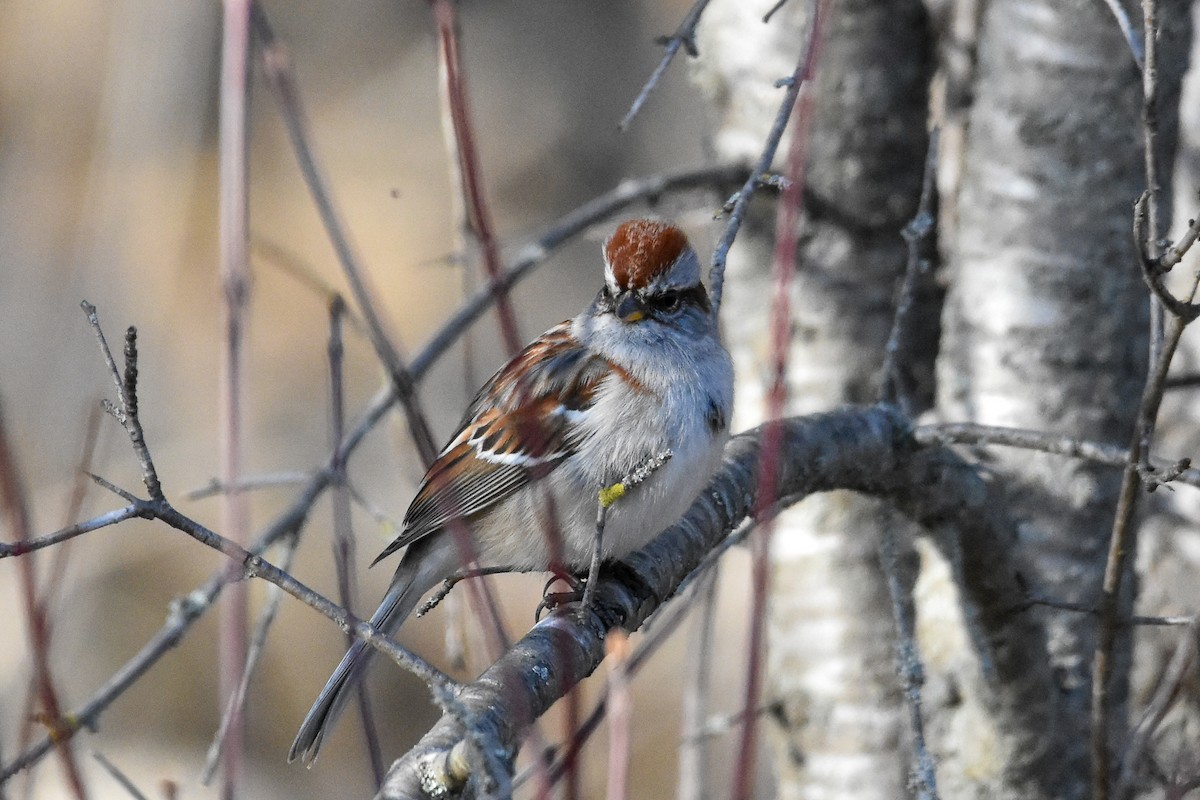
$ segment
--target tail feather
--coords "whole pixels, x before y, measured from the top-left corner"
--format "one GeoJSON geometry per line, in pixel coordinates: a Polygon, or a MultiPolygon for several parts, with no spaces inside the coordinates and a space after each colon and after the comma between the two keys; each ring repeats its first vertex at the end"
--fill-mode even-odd
{"type": "MultiPolygon", "coordinates": [[[[289,750],[288,762],[301,758],[309,767],[314,763],[326,734],[330,731],[353,694],[353,689],[361,679],[376,651],[364,641],[356,639],[334,671],[306,716],[289,750]]],[[[436,544],[417,553],[411,548],[405,555],[381,604],[369,620],[373,628],[388,635],[403,623],[426,592],[453,571],[452,551],[436,544]]]]}

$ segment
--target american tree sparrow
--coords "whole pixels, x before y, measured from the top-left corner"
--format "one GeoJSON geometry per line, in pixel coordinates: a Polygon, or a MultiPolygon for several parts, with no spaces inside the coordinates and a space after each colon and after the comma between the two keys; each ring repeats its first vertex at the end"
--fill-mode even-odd
{"type": "MultiPolygon", "coordinates": [[[[505,365],[479,390],[458,430],[427,473],[405,516],[402,531],[375,562],[407,546],[384,600],[369,622],[386,635],[400,626],[426,592],[465,566],[451,523],[466,524],[480,566],[498,565],[517,571],[547,570],[554,559],[570,570],[587,570],[595,541],[598,492],[669,449],[672,457],[607,511],[602,557],[618,558],[642,546],[681,516],[714,472],[727,439],[732,403],[733,372],[700,278],[700,261],[681,230],[663,222],[644,219],[623,222],[604,245],[605,285],[584,313],[550,329],[505,365]],[[555,509],[561,545],[555,554],[540,521],[548,507],[555,509]]],[[[353,643],[306,716],[288,755],[311,763],[374,651],[361,640],[353,643]]]]}

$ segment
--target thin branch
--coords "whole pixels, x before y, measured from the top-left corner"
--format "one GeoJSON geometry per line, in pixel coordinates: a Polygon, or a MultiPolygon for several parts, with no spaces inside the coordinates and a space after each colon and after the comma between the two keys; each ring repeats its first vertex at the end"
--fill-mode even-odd
{"type": "Polygon", "coordinates": [[[1180,374],[1182,375],[1169,376],[1166,381],[1165,386],[1165,390],[1184,389],[1188,389],[1200,387],[1200,374],[1194,373],[1180,374]]]}
{"type": "Polygon", "coordinates": [[[623,631],[618,629],[609,633],[606,639],[606,649],[609,655],[610,673],[607,690],[609,714],[609,743],[606,799],[611,800],[625,800],[628,796],[628,780],[633,712],[633,705],[628,666],[630,654],[629,636],[623,631]]]}
{"type": "MultiPolygon", "coordinates": [[[[246,660],[235,691],[229,698],[217,732],[209,748],[201,776],[201,783],[206,786],[210,784],[219,765],[224,744],[234,721],[241,717],[250,681],[265,649],[268,633],[277,613],[283,595],[278,586],[272,584],[268,589],[266,601],[247,649],[246,660]]],[[[294,535],[284,539],[282,544],[283,552],[279,569],[289,574],[300,537],[294,535]]]]}
{"type": "Polygon", "coordinates": [[[777,12],[781,10],[788,0],[778,0],[763,16],[762,20],[764,24],[769,23],[771,19],[777,12]]]}
{"type": "Polygon", "coordinates": [[[916,764],[914,779],[911,786],[919,800],[938,800],[935,765],[925,740],[921,687],[925,681],[924,669],[916,636],[915,614],[912,593],[915,577],[913,568],[901,564],[897,527],[887,511],[880,511],[883,533],[880,548],[881,561],[886,576],[893,614],[897,628],[897,668],[909,710],[916,764]]]}
{"type": "Polygon", "coordinates": [[[208,483],[184,493],[184,498],[192,502],[231,492],[244,492],[264,489],[287,488],[303,484],[311,478],[311,474],[303,472],[279,472],[275,473],[266,473],[243,477],[236,485],[227,485],[216,477],[211,478],[208,483]]]}
{"type": "MultiPolygon", "coordinates": [[[[48,622],[45,611],[38,601],[37,577],[33,557],[19,560],[20,594],[29,637],[37,694],[51,739],[55,742],[66,783],[74,797],[83,800],[88,797],[70,740],[61,733],[71,727],[72,721],[63,715],[57,686],[50,663],[48,622]]],[[[19,543],[30,539],[30,523],[26,493],[3,415],[0,410],[0,509],[14,538],[19,543]]]]}
{"type": "Polygon", "coordinates": [[[618,125],[620,131],[625,132],[639,112],[662,77],[682,46],[692,58],[699,56],[695,41],[695,29],[709,0],[696,0],[672,36],[663,38],[659,42],[665,49],[662,58],[618,125]]]}
{"type": "Polygon", "coordinates": [[[915,304],[918,276],[929,269],[928,261],[922,258],[922,251],[936,229],[937,221],[933,207],[936,187],[939,129],[935,127],[929,135],[922,187],[916,214],[901,232],[907,244],[907,261],[891,329],[884,350],[883,376],[880,395],[881,402],[895,403],[906,413],[912,413],[912,404],[903,379],[903,366],[899,362],[900,350],[908,343],[911,312],[915,304]]]}
{"type": "MultiPolygon", "coordinates": [[[[771,380],[765,401],[764,416],[766,420],[754,517],[762,523],[751,537],[752,559],[752,597],[749,612],[748,653],[742,707],[750,710],[759,704],[766,644],[767,599],[771,573],[770,545],[774,530],[774,515],[770,512],[777,500],[776,489],[783,443],[782,417],[788,392],[788,364],[792,334],[791,287],[795,269],[808,154],[807,146],[813,107],[813,93],[809,83],[814,74],[822,41],[825,12],[822,0],[813,0],[809,23],[810,33],[803,57],[792,80],[799,96],[790,106],[792,135],[785,164],[785,187],[776,213],[770,322],[770,350],[771,380]]],[[[757,756],[758,724],[755,716],[742,726],[734,772],[732,796],[735,800],[750,800],[757,756]]]]}
{"type": "Polygon", "coordinates": [[[129,777],[98,751],[93,751],[92,756],[110,776],[114,778],[123,789],[135,800],[147,800],[146,796],[139,790],[129,777]]]}
{"type": "Polygon", "coordinates": [[[706,587],[701,587],[700,607],[693,623],[685,664],[679,769],[677,800],[702,800],[707,789],[708,741],[697,737],[707,717],[712,682],[713,644],[717,595],[719,580],[719,564],[715,564],[706,587]]]}
{"type": "MultiPolygon", "coordinates": [[[[1013,609],[1014,613],[1023,611],[1029,608],[1037,606],[1088,614],[1099,617],[1100,609],[1096,606],[1082,603],[1058,600],[1049,598],[1030,597],[1013,609]]],[[[1128,626],[1179,626],[1193,624],[1197,619],[1195,615],[1179,616],[1158,616],[1134,615],[1129,617],[1119,619],[1117,624],[1123,627],[1128,626]]]]}
{"type": "Polygon", "coordinates": [[[1165,273],[1181,262],[1184,256],[1200,237],[1200,220],[1192,219],[1188,221],[1188,228],[1178,242],[1167,247],[1158,260],[1158,268],[1165,273]]]}
{"type": "Polygon", "coordinates": [[[1200,633],[1200,620],[1193,618],[1183,635],[1163,673],[1155,692],[1129,737],[1124,756],[1122,760],[1120,776],[1114,796],[1120,800],[1131,796],[1138,766],[1151,738],[1180,694],[1188,672],[1192,669],[1196,659],[1200,633]]]}
{"type": "MultiPolygon", "coordinates": [[[[982,425],[973,423],[946,423],[920,426],[913,430],[914,438],[923,444],[949,445],[954,444],[1013,447],[1081,459],[1115,467],[1126,467],[1129,456],[1128,448],[1116,445],[1091,442],[1053,433],[1023,429],[982,425]]],[[[1171,463],[1154,459],[1150,468],[1152,475],[1174,474],[1174,480],[1200,488],[1200,470],[1189,468],[1178,469],[1187,459],[1171,463]]]]}
{"type": "Polygon", "coordinates": [[[77,536],[122,522],[141,515],[137,505],[129,505],[97,516],[93,518],[29,540],[20,540],[10,543],[0,542],[0,559],[23,555],[70,540],[77,536]]]}
{"type": "Polygon", "coordinates": [[[510,355],[515,355],[523,346],[507,288],[502,285],[503,268],[499,247],[483,185],[480,161],[471,120],[465,78],[459,45],[456,0],[429,0],[437,27],[439,53],[457,149],[462,190],[471,231],[481,247],[484,265],[496,303],[502,337],[510,355]]]}
{"type": "Polygon", "coordinates": [[[96,307],[84,300],[81,306],[96,336],[106,363],[116,386],[121,407],[117,418],[130,436],[143,477],[144,483],[151,497],[157,499],[163,496],[161,484],[150,460],[142,426],[137,411],[136,397],[131,398],[131,394],[136,394],[137,369],[136,364],[136,328],[131,326],[126,332],[125,371],[124,377],[115,362],[99,321],[96,307]]]}
{"type": "MultiPolygon", "coordinates": [[[[333,484],[331,501],[334,561],[339,595],[339,599],[348,612],[354,613],[354,599],[357,593],[357,584],[353,570],[356,559],[356,549],[351,520],[351,510],[346,461],[335,456],[331,468],[333,484]]],[[[343,370],[344,354],[342,328],[346,307],[341,297],[336,295],[329,306],[330,330],[327,348],[330,380],[330,432],[333,449],[344,439],[345,409],[343,370]]],[[[366,682],[358,681],[355,691],[367,752],[376,788],[381,784],[384,768],[377,730],[370,705],[366,682]]],[[[347,647],[353,643],[353,637],[347,634],[347,647]]]]}
{"type": "Polygon", "coordinates": [[[350,241],[310,142],[309,127],[297,86],[290,57],[284,44],[277,39],[260,2],[255,1],[252,8],[252,23],[261,43],[261,53],[265,74],[275,92],[297,161],[343,272],[367,325],[372,344],[395,386],[404,409],[414,442],[426,466],[432,464],[437,454],[436,444],[414,389],[415,377],[406,365],[377,307],[366,273],[350,241]]]}
{"type": "MultiPolygon", "coordinates": [[[[219,99],[219,231],[220,273],[225,301],[222,307],[225,338],[221,353],[219,416],[220,473],[223,484],[236,485],[241,477],[244,443],[246,310],[248,305],[249,198],[247,153],[248,129],[250,33],[250,0],[223,0],[222,46],[219,99]]],[[[238,671],[245,659],[247,599],[244,584],[233,588],[221,611],[218,642],[219,695],[222,706],[236,693],[238,671]]],[[[240,715],[235,715],[229,727],[222,796],[230,800],[239,793],[244,770],[245,729],[240,715]]],[[[248,537],[249,510],[246,498],[236,491],[221,496],[221,525],[237,543],[244,543],[248,537]]],[[[137,401],[135,391],[122,399],[129,414],[129,403],[137,401]]],[[[133,343],[132,329],[126,343],[133,343]]]]}
{"type": "Polygon", "coordinates": [[[1094,800],[1107,800],[1110,795],[1111,761],[1109,734],[1113,669],[1113,651],[1119,626],[1121,588],[1127,569],[1128,556],[1135,544],[1137,532],[1134,517],[1144,462],[1149,458],[1149,446],[1165,388],[1166,376],[1187,321],[1173,314],[1169,320],[1162,348],[1148,375],[1139,406],[1135,431],[1129,449],[1109,543],[1100,606],[1100,623],[1093,663],[1092,688],[1092,788],[1094,800]]]}
{"type": "MultiPolygon", "coordinates": [[[[780,81],[779,85],[786,87],[783,101],[765,141],[763,152],[744,185],[732,199],[729,221],[714,251],[709,277],[713,317],[718,317],[723,290],[724,275],[729,252],[739,231],[753,194],[764,182],[764,177],[771,167],[777,150],[800,94],[801,88],[812,76],[818,49],[817,40],[819,13],[814,13],[808,39],[795,70],[791,76],[780,81]]],[[[814,10],[820,6],[820,0],[814,0],[814,10]]]]}
{"type": "Polygon", "coordinates": [[[1152,293],[1157,302],[1174,316],[1190,323],[1200,315],[1200,304],[1176,299],[1164,283],[1165,270],[1159,266],[1160,262],[1149,245],[1149,234],[1146,229],[1147,219],[1151,216],[1148,212],[1150,193],[1145,191],[1135,203],[1134,218],[1134,234],[1138,261],[1143,280],[1152,293]]]}

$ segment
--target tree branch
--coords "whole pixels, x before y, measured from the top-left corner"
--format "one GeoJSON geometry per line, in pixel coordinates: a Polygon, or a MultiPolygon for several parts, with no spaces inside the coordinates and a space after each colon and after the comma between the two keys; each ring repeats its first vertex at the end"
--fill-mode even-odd
{"type": "MultiPolygon", "coordinates": [[[[1045,654],[1044,633],[1036,619],[1010,612],[1026,598],[1010,557],[1016,530],[979,476],[966,462],[945,448],[921,448],[913,441],[905,418],[886,407],[848,409],[786,422],[777,494],[794,502],[817,490],[852,489],[889,499],[906,514],[936,533],[939,546],[959,548],[965,600],[973,605],[992,672],[988,700],[1002,730],[1014,737],[1005,747],[1012,786],[1053,783],[1059,744],[1077,733],[1056,727],[1056,691],[1045,654]]],[[[644,548],[601,575],[594,608],[581,616],[575,609],[562,609],[541,622],[475,682],[463,688],[459,696],[466,716],[445,715],[417,745],[391,767],[379,798],[424,798],[429,776],[452,774],[443,765],[452,752],[457,762],[480,763],[475,742],[481,739],[501,748],[500,756],[510,767],[524,732],[540,714],[596,668],[604,656],[604,633],[614,627],[636,630],[754,507],[762,433],[759,429],[735,438],[726,449],[723,467],[682,520],[644,548]]],[[[450,783],[437,789],[450,794],[464,789],[463,783],[450,783]]],[[[464,780],[479,780],[485,771],[473,768],[464,780]]],[[[488,786],[474,787],[486,795],[488,786]]]]}

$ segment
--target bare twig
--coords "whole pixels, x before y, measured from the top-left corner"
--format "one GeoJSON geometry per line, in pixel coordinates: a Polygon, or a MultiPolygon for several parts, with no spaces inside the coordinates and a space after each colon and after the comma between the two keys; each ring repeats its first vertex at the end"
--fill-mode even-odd
{"type": "MultiPolygon", "coordinates": [[[[1037,606],[1088,614],[1099,617],[1100,609],[1096,606],[1087,604],[1040,597],[1030,597],[1012,609],[1015,613],[1037,606]]],[[[1134,615],[1118,620],[1118,626],[1179,626],[1193,624],[1196,620],[1195,615],[1179,616],[1159,616],[1134,615]]]]}
{"type": "Polygon", "coordinates": [[[630,652],[629,636],[624,631],[617,629],[610,632],[606,639],[606,648],[609,654],[610,674],[608,685],[609,731],[609,744],[606,799],[611,800],[625,800],[628,796],[628,778],[631,744],[633,706],[628,667],[630,652]]]}
{"type": "Polygon", "coordinates": [[[80,303],[97,338],[103,356],[117,389],[120,406],[118,419],[130,437],[143,477],[144,483],[151,498],[156,499],[163,497],[162,487],[149,455],[140,420],[137,414],[136,391],[137,372],[136,363],[136,328],[130,327],[126,333],[125,374],[118,368],[99,322],[97,308],[85,300],[80,303]]]}
{"type": "Polygon", "coordinates": [[[709,0],[696,0],[673,35],[659,40],[665,49],[662,58],[620,122],[618,126],[622,133],[626,131],[645,103],[681,47],[693,58],[698,56],[695,40],[695,29],[709,0]]]}
{"type": "MultiPolygon", "coordinates": [[[[230,697],[218,728],[207,754],[200,781],[209,786],[220,763],[221,756],[232,722],[241,716],[250,681],[264,651],[268,634],[277,613],[282,594],[278,586],[274,585],[268,587],[266,602],[247,648],[246,660],[235,691],[230,697]]],[[[298,536],[293,535],[284,539],[282,546],[283,551],[279,569],[289,574],[299,540],[298,536]]]]}
{"type": "Polygon", "coordinates": [[[93,518],[29,540],[20,540],[10,543],[0,542],[0,559],[22,555],[67,541],[79,535],[113,525],[141,515],[137,505],[130,505],[97,516],[93,518]]]}
{"type": "MultiPolygon", "coordinates": [[[[223,318],[225,334],[220,375],[219,424],[220,478],[226,486],[237,486],[242,472],[245,398],[245,358],[246,312],[249,292],[248,267],[248,167],[247,162],[250,30],[250,0],[224,0],[219,111],[219,206],[220,272],[224,291],[223,318]]],[[[246,658],[246,629],[247,597],[244,584],[235,585],[221,610],[218,642],[219,702],[223,708],[236,694],[239,671],[246,658]]],[[[239,712],[234,714],[228,728],[222,797],[231,800],[239,793],[244,768],[245,728],[239,712]]],[[[237,491],[221,495],[221,524],[235,542],[244,543],[248,537],[249,509],[246,497],[237,491]]],[[[130,391],[130,401],[137,397],[130,391]]]]}
{"type": "MultiPolygon", "coordinates": [[[[713,316],[718,316],[722,297],[725,267],[729,252],[737,235],[753,194],[763,184],[763,177],[770,169],[780,142],[799,97],[802,86],[811,79],[818,51],[818,33],[821,14],[815,11],[810,25],[809,38],[795,70],[791,76],[781,80],[780,85],[786,87],[783,101],[766,139],[763,151],[749,177],[734,198],[726,227],[714,251],[709,278],[713,316]]],[[[820,0],[814,0],[813,8],[818,9],[821,4],[820,0]]]]}
{"type": "Polygon", "coordinates": [[[114,778],[127,793],[135,800],[147,800],[146,796],[141,792],[127,775],[108,759],[98,751],[93,751],[92,756],[110,776],[114,778]]]}
{"type": "Polygon", "coordinates": [[[712,577],[701,591],[700,607],[693,623],[685,665],[677,800],[701,800],[707,787],[708,761],[707,741],[697,737],[707,717],[712,678],[713,646],[717,592],[719,581],[719,563],[712,567],[712,577]]]}
{"type": "Polygon", "coordinates": [[[1108,549],[1100,607],[1100,624],[1093,664],[1091,753],[1092,757],[1092,788],[1094,800],[1106,800],[1110,796],[1111,758],[1109,735],[1113,651],[1119,626],[1121,588],[1127,567],[1128,556],[1136,540],[1135,510],[1145,462],[1149,459],[1149,448],[1171,361],[1188,321],[1172,313],[1169,319],[1163,344],[1147,378],[1138,411],[1137,423],[1125,467],[1108,549]]]}
{"type": "MultiPolygon", "coordinates": [[[[1110,537],[1101,598],[1099,630],[1093,662],[1091,709],[1091,787],[1093,800],[1109,800],[1113,774],[1110,732],[1114,651],[1119,624],[1121,591],[1130,552],[1136,545],[1137,528],[1134,515],[1142,475],[1149,471],[1156,421],[1173,355],[1186,326],[1200,314],[1200,305],[1193,302],[1200,276],[1197,272],[1187,301],[1178,301],[1163,284],[1164,270],[1160,262],[1162,222],[1159,218],[1158,107],[1158,0],[1142,0],[1144,57],[1142,73],[1142,119],[1146,189],[1134,207],[1134,245],[1142,275],[1151,292],[1150,367],[1146,377],[1110,537]],[[1171,317],[1164,327],[1164,310],[1171,317]]],[[[1183,255],[1182,248],[1172,258],[1183,255]]]]}
{"type": "Polygon", "coordinates": [[[1157,264],[1158,270],[1165,272],[1170,270],[1181,262],[1185,254],[1195,243],[1200,234],[1200,220],[1190,219],[1188,223],[1188,227],[1183,236],[1175,243],[1166,247],[1159,259],[1157,264]]]}
{"type": "Polygon", "coordinates": [[[236,485],[228,486],[216,477],[211,478],[208,483],[184,493],[185,499],[192,501],[204,499],[230,492],[244,492],[265,489],[286,488],[303,484],[311,478],[311,474],[303,472],[279,472],[245,476],[236,485]]]}
{"type": "Polygon", "coordinates": [[[789,0],[778,0],[763,16],[762,20],[764,24],[769,23],[770,19],[779,11],[780,11],[789,0]]]}
{"type": "Polygon", "coordinates": [[[483,185],[480,161],[471,120],[464,72],[460,54],[456,0],[429,0],[438,31],[439,53],[456,143],[466,211],[471,230],[482,250],[484,264],[496,302],[502,337],[510,355],[515,355],[522,346],[515,315],[506,289],[502,284],[503,270],[499,247],[483,185]]]}
{"type": "Polygon", "coordinates": [[[1150,192],[1144,192],[1136,202],[1134,213],[1134,234],[1137,254],[1143,280],[1151,291],[1156,301],[1174,316],[1190,323],[1200,315],[1200,304],[1180,300],[1174,297],[1164,283],[1165,269],[1160,265],[1161,261],[1155,254],[1157,247],[1150,240],[1151,234],[1146,231],[1147,220],[1152,216],[1147,212],[1154,207],[1150,200],[1150,192]]]}
{"type": "MultiPolygon", "coordinates": [[[[808,44],[792,79],[799,96],[788,107],[792,121],[792,134],[785,169],[786,184],[776,215],[770,330],[771,378],[764,411],[766,420],[758,481],[755,515],[760,525],[751,538],[753,564],[747,664],[742,707],[750,710],[759,704],[764,659],[768,588],[770,577],[770,544],[774,529],[773,507],[778,499],[777,487],[783,443],[782,416],[787,394],[787,370],[792,330],[791,305],[791,282],[795,272],[800,220],[808,154],[807,145],[813,106],[813,94],[808,84],[814,73],[821,45],[824,11],[822,0],[813,0],[808,44]]],[[[736,800],[748,800],[752,792],[758,733],[757,718],[752,718],[742,727],[731,795],[736,800]]],[[[714,316],[717,299],[714,293],[714,316]]]]}
{"type": "Polygon", "coordinates": [[[916,639],[915,620],[912,595],[913,569],[902,565],[896,526],[888,511],[881,511],[882,531],[880,553],[897,629],[897,666],[909,711],[916,760],[914,780],[911,787],[919,800],[937,800],[936,770],[925,740],[921,688],[925,681],[924,668],[916,639]]]}
{"type": "Polygon", "coordinates": [[[922,257],[922,246],[936,230],[937,221],[933,209],[936,186],[939,131],[936,127],[930,132],[921,193],[916,214],[901,232],[907,244],[907,260],[892,326],[885,346],[880,398],[881,402],[896,403],[906,413],[912,413],[912,404],[904,383],[903,368],[899,361],[900,351],[909,338],[909,319],[914,306],[919,274],[928,271],[929,265],[922,257]]]}
{"type": "MultiPolygon", "coordinates": [[[[638,202],[655,202],[666,194],[712,188],[743,179],[747,170],[737,165],[718,165],[624,181],[614,189],[568,212],[534,242],[522,250],[502,280],[510,288],[544,263],[552,252],[597,223],[638,202]]],[[[206,613],[227,586],[241,576],[229,576],[224,567],[200,587],[179,601],[163,626],[130,660],[70,716],[83,728],[95,724],[104,711],[184,636],[195,622],[206,613]]],[[[262,530],[249,550],[256,555],[281,538],[298,530],[304,523],[311,508],[330,484],[329,463],[312,473],[292,504],[262,530]]],[[[489,289],[476,294],[446,322],[413,359],[411,373],[414,382],[420,379],[469,326],[496,299],[489,289]]],[[[348,458],[387,414],[400,394],[394,383],[376,393],[354,427],[331,458],[348,458]]],[[[0,785],[19,772],[37,762],[53,749],[57,739],[46,736],[0,769],[0,785]]],[[[120,394],[123,390],[122,381],[90,304],[84,305],[120,394]]],[[[80,529],[58,532],[68,537],[116,522],[98,518],[96,526],[81,522],[80,529]]],[[[141,505],[127,511],[133,516],[144,516],[141,505]]],[[[43,546],[53,542],[45,536],[43,546]]]]}
{"type": "Polygon", "coordinates": [[[1114,796],[1120,800],[1131,796],[1138,766],[1151,738],[1178,697],[1187,673],[1195,663],[1200,632],[1200,620],[1193,618],[1175,650],[1160,679],[1156,690],[1129,738],[1122,761],[1120,775],[1114,796]]]}
{"type": "Polygon", "coordinates": [[[296,83],[290,57],[284,44],[278,40],[260,2],[254,2],[252,12],[254,29],[260,41],[264,71],[276,94],[298,164],[344,274],[367,325],[372,344],[395,386],[406,415],[412,437],[425,465],[429,466],[437,456],[437,448],[425,415],[413,390],[415,379],[404,361],[384,320],[379,313],[367,275],[350,241],[311,143],[307,119],[296,83]]]}
{"type": "MultiPolygon", "coordinates": [[[[1115,467],[1124,467],[1128,461],[1128,448],[1116,445],[1091,442],[1053,433],[1014,428],[981,425],[972,423],[946,423],[921,426],[913,430],[914,439],[923,444],[958,444],[988,446],[997,445],[1038,451],[1091,461],[1115,467]]],[[[1155,474],[1175,473],[1174,480],[1200,488],[1200,470],[1188,468],[1175,472],[1180,462],[1154,461],[1151,467],[1155,474]]]]}
{"type": "MultiPolygon", "coordinates": [[[[33,665],[33,676],[37,686],[37,694],[51,738],[55,743],[67,784],[75,798],[82,800],[88,795],[67,733],[75,725],[72,719],[63,715],[57,686],[50,663],[48,622],[44,608],[38,601],[37,577],[33,558],[28,556],[19,562],[20,594],[28,627],[33,665]]],[[[0,411],[0,509],[14,538],[19,542],[28,541],[30,524],[25,490],[3,417],[0,411]]]]}
{"type": "MultiPolygon", "coordinates": [[[[337,445],[344,439],[345,411],[344,407],[342,323],[346,308],[343,300],[339,295],[331,301],[329,310],[330,324],[328,355],[330,378],[330,420],[331,440],[335,453],[331,466],[332,478],[331,503],[334,536],[333,547],[339,599],[348,612],[354,613],[353,605],[357,590],[353,569],[356,551],[351,522],[350,497],[345,459],[336,455],[337,445]]],[[[381,784],[383,772],[383,761],[365,681],[359,681],[355,690],[368,755],[376,788],[381,784]]],[[[347,646],[353,643],[353,637],[347,634],[347,646]]]]}
{"type": "Polygon", "coordinates": [[[1166,390],[1181,389],[1188,389],[1200,387],[1200,374],[1194,373],[1187,373],[1168,377],[1165,386],[1166,390]]]}

